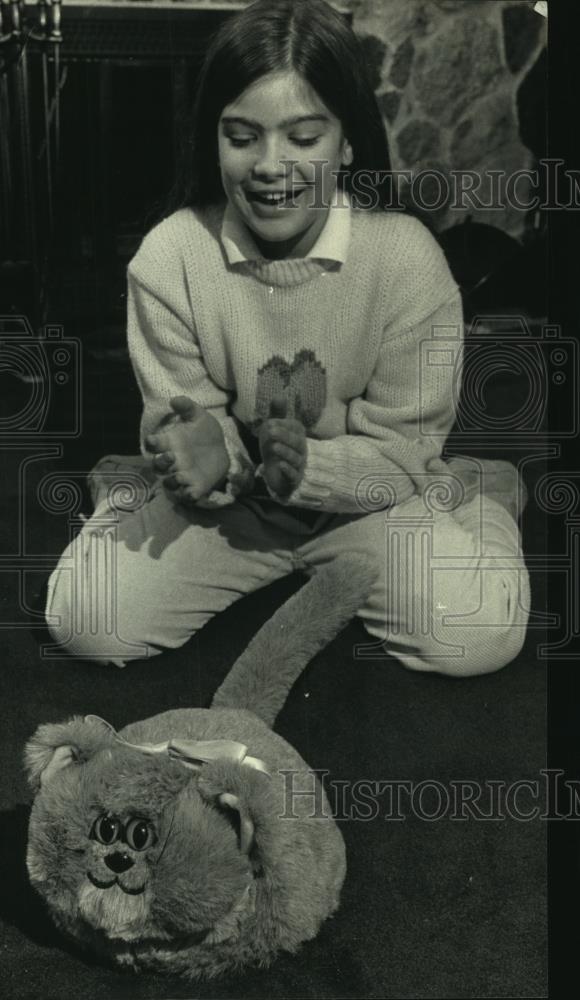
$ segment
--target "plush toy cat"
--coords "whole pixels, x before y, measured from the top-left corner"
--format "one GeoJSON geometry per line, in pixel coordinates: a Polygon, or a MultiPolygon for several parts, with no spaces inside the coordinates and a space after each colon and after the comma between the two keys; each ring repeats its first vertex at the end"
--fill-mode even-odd
{"type": "Polygon", "coordinates": [[[247,964],[267,966],[279,951],[295,952],[336,909],[346,869],[344,843],[318,779],[298,753],[270,728],[293,682],[316,651],[328,642],[362,605],[374,578],[360,557],[351,556],[320,570],[262,627],[219,688],[211,708],[170,711],[127,726],[119,734],[95,715],[41,726],[26,747],[25,763],[35,796],[30,819],[27,864],[31,882],[44,899],[54,920],[63,931],[102,957],[138,970],[165,971],[193,977],[210,977],[247,964]]]}

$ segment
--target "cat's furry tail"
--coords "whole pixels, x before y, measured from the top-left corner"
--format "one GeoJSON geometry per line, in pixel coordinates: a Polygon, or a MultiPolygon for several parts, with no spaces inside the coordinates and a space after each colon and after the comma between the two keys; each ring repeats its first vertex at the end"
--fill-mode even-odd
{"type": "Polygon", "coordinates": [[[331,641],[364,604],[376,577],[376,569],[368,558],[356,553],[349,553],[320,568],[299,591],[286,601],[262,627],[236,662],[214,697],[211,707],[231,707],[248,709],[272,726],[292,686],[307,664],[321,648],[331,641]]]}

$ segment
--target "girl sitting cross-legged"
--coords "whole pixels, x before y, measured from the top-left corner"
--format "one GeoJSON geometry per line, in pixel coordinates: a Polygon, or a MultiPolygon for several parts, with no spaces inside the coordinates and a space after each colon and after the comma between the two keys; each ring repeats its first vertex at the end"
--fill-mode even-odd
{"type": "Polygon", "coordinates": [[[510,463],[440,457],[453,422],[461,353],[462,315],[460,294],[437,242],[415,216],[388,208],[385,180],[388,152],[384,127],[355,36],[340,14],[321,0],[260,0],[227,20],[209,49],[197,92],[190,154],[174,210],[148,234],[129,266],[128,344],[143,403],[140,458],[104,458],[90,476],[96,510],[64,553],[49,582],[47,618],[54,639],[73,655],[120,665],[182,645],[212,617],[245,595],[299,568],[309,573],[349,551],[359,551],[377,566],[376,583],[359,615],[369,635],[408,668],[462,677],[499,669],[521,650],[528,620],[529,584],[517,525],[525,489],[510,463]],[[148,487],[133,509],[114,509],[109,486],[129,472],[141,474],[148,487]],[[433,481],[450,487],[446,501],[433,481]]]}

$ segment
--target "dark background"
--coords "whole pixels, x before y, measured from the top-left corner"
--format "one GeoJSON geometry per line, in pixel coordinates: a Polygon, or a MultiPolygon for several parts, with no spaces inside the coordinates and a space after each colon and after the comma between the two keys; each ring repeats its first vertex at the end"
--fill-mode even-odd
{"type": "MultiPolygon", "coordinates": [[[[6,436],[1,452],[0,549],[4,562],[1,575],[2,819],[1,881],[2,959],[0,983],[9,997],[344,997],[541,996],[546,994],[545,844],[550,841],[550,996],[569,996],[578,944],[578,922],[567,910],[578,901],[578,826],[573,823],[428,824],[412,818],[403,823],[343,824],[350,866],[339,914],[296,959],[282,958],[271,970],[201,987],[150,977],[133,978],[97,966],[62,942],[27,885],[24,863],[28,798],[20,766],[23,743],[40,723],[92,710],[118,726],[166,708],[206,703],[233,661],[262,622],[301,581],[293,578],[239,603],[183,648],[156,662],[135,664],[123,672],[41,655],[43,594],[47,574],[65,545],[74,513],[91,511],[82,476],[104,452],[136,452],[139,400],[124,349],[125,266],[162,204],[172,171],[176,131],[198,62],[152,58],[146,29],[130,43],[144,47],[128,64],[120,56],[106,66],[94,55],[103,38],[80,33],[75,44],[90,48],[71,61],[62,115],[62,174],[52,194],[60,225],[51,232],[43,160],[35,160],[25,205],[37,224],[35,261],[22,252],[0,253],[2,314],[28,316],[35,332],[43,321],[63,324],[65,335],[78,337],[82,347],[81,437],[69,434],[71,398],[55,403],[46,424],[54,437],[6,436]],[[38,505],[37,488],[47,475],[64,472],[78,485],[79,499],[57,512],[38,505]]],[[[534,779],[546,764],[546,692],[549,712],[548,763],[577,778],[578,677],[576,660],[553,660],[548,674],[537,648],[547,638],[541,628],[530,629],[524,651],[504,672],[458,684],[445,678],[410,674],[387,656],[364,661],[353,656],[365,633],[354,622],[311,666],[292,693],[277,728],[314,767],[327,768],[334,779],[374,778],[503,780],[534,779]]],[[[481,311],[522,311],[533,325],[547,316],[569,337],[576,337],[578,285],[575,214],[560,212],[542,224],[542,239],[515,252],[513,243],[488,230],[440,237],[463,290],[467,319],[481,311]]],[[[577,160],[577,129],[571,126],[577,13],[551,7],[549,155],[577,160]]],[[[539,460],[525,466],[531,499],[523,524],[524,547],[531,556],[562,549],[562,525],[535,502],[534,487],[546,469],[539,460]]],[[[538,615],[566,607],[562,573],[532,572],[533,610],[538,615]]],[[[518,368],[489,387],[487,402],[493,415],[516,413],[526,387],[518,368]]],[[[0,366],[2,402],[7,421],[25,411],[33,386],[0,366]]],[[[550,418],[551,441],[569,417],[556,395],[550,418]]],[[[18,219],[10,239],[17,252],[27,247],[26,219],[18,219]]],[[[563,446],[561,468],[569,473],[576,465],[575,442],[563,446]]],[[[543,155],[542,102],[535,123],[535,155],[543,155]]],[[[471,453],[497,455],[497,446],[477,439],[471,453]]],[[[31,65],[31,87],[41,93],[42,65],[31,65]]],[[[526,452],[513,441],[508,457],[520,461],[526,452]]],[[[41,138],[44,120],[38,114],[30,127],[41,138]]],[[[121,31],[105,44],[128,45],[121,31]]],[[[455,433],[450,449],[469,451],[455,433]]],[[[180,35],[172,30],[168,43],[175,53],[180,35]]]]}

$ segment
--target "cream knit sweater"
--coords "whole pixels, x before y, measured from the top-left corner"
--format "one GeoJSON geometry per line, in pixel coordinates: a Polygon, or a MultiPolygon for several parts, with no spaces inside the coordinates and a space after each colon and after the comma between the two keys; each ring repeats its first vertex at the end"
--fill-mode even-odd
{"type": "Polygon", "coordinates": [[[359,512],[400,502],[417,492],[429,458],[439,456],[454,420],[459,381],[462,336],[461,298],[439,246],[420,222],[401,213],[353,211],[349,249],[344,263],[332,265],[314,258],[229,263],[220,239],[223,206],[200,211],[182,208],[147,234],[128,271],[128,340],[131,359],[143,399],[140,445],[169,409],[170,396],[187,395],[210,411],[222,425],[231,460],[227,491],[211,493],[202,506],[230,504],[239,493],[260,493],[255,434],[274,394],[287,396],[289,413],[302,419],[309,433],[304,479],[283,505],[333,512],[359,512]]]}

